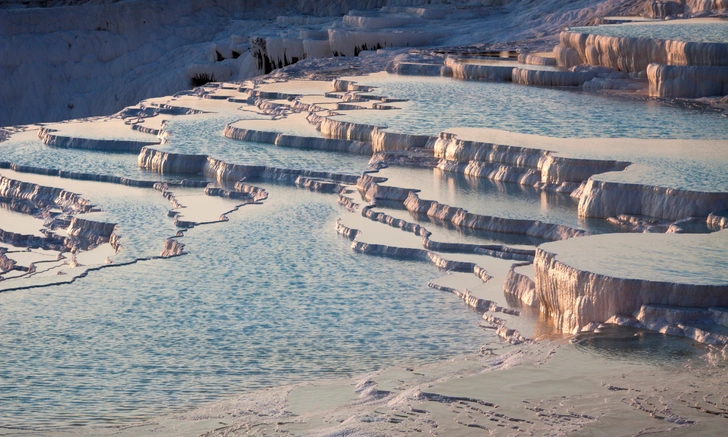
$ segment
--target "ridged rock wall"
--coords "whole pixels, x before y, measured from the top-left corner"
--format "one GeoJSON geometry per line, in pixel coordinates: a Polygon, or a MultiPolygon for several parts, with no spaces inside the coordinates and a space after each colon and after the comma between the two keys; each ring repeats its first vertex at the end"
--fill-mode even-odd
{"type": "MultiPolygon", "coordinates": [[[[649,84],[649,95],[653,97],[670,98],[682,97],[691,98],[728,95],[728,66],[719,67],[699,66],[674,66],[655,64],[649,64],[646,71],[649,84]]],[[[728,57],[728,49],[725,56],[728,57]]]]}
{"type": "Polygon", "coordinates": [[[216,179],[218,181],[239,181],[245,179],[259,179],[291,184],[300,176],[319,179],[324,179],[349,184],[354,184],[359,180],[357,176],[318,171],[286,169],[272,167],[230,164],[209,156],[202,170],[204,176],[216,179]]]}
{"type": "Polygon", "coordinates": [[[531,263],[520,263],[512,265],[507,274],[504,284],[504,292],[507,302],[512,306],[521,306],[534,307],[538,308],[540,304],[536,291],[535,281],[528,276],[515,272],[514,268],[518,267],[531,265],[531,263]]]}
{"type": "Polygon", "coordinates": [[[312,150],[321,150],[354,153],[365,155],[372,155],[372,144],[368,142],[346,140],[327,138],[304,137],[273,132],[260,131],[249,129],[237,128],[227,124],[223,133],[226,137],[237,140],[266,143],[282,147],[288,147],[312,150]]]}
{"type": "Polygon", "coordinates": [[[598,35],[567,31],[560,33],[560,45],[575,50],[583,62],[587,64],[603,66],[626,72],[641,72],[646,70],[648,65],[652,63],[670,65],[693,66],[728,66],[728,43],[691,42],[621,37],[598,35]]]}
{"type": "Polygon", "coordinates": [[[586,235],[585,231],[563,225],[553,224],[532,220],[520,220],[474,214],[460,208],[442,204],[435,201],[423,200],[412,191],[404,202],[405,207],[412,213],[423,214],[436,219],[452,223],[460,227],[504,233],[525,235],[550,240],[561,240],[586,235]]]}
{"type": "Polygon", "coordinates": [[[565,332],[574,333],[591,322],[604,322],[614,315],[631,315],[647,304],[666,305],[688,307],[718,307],[728,305],[728,285],[696,285],[620,278],[578,270],[559,261],[557,255],[538,248],[534,263],[536,292],[541,304],[541,312],[551,318],[558,329],[565,332]]]}
{"type": "Polygon", "coordinates": [[[77,212],[87,212],[93,207],[88,200],[81,197],[77,194],[59,188],[43,186],[37,184],[19,181],[0,176],[0,197],[30,201],[42,207],[49,206],[54,206],[66,210],[77,212]]]}
{"type": "Polygon", "coordinates": [[[139,153],[143,147],[153,144],[158,144],[157,140],[146,142],[127,140],[120,140],[90,139],[61,136],[54,134],[55,130],[47,128],[41,128],[38,133],[38,136],[45,145],[52,147],[103,151],[107,151],[131,153],[139,153]]]}
{"type": "Polygon", "coordinates": [[[599,218],[616,217],[620,214],[642,215],[670,220],[677,220],[688,217],[707,217],[711,212],[728,209],[728,193],[717,192],[713,193],[692,191],[635,184],[608,182],[589,179],[580,190],[578,212],[580,217],[594,217],[599,218]]]}
{"type": "Polygon", "coordinates": [[[180,154],[156,150],[148,147],[144,147],[139,151],[138,162],[139,167],[152,171],[163,173],[171,173],[195,175],[201,173],[203,167],[207,159],[207,155],[198,155],[180,154]]]}
{"type": "Polygon", "coordinates": [[[578,184],[599,173],[623,170],[631,163],[611,160],[599,160],[571,158],[556,156],[545,150],[472,141],[466,141],[459,139],[453,134],[442,132],[434,143],[434,156],[441,159],[438,168],[442,170],[500,181],[563,191],[571,191],[578,187],[578,184]]]}
{"type": "Polygon", "coordinates": [[[96,246],[110,241],[116,227],[116,223],[111,223],[101,222],[74,217],[71,222],[67,230],[67,232],[70,237],[86,240],[90,246],[96,246]]]}
{"type": "Polygon", "coordinates": [[[411,192],[420,190],[381,185],[378,183],[387,179],[385,179],[371,176],[367,174],[363,174],[357,181],[356,186],[357,189],[365,200],[370,202],[376,199],[392,200],[400,202],[404,202],[408,197],[411,192]]]}
{"type": "Polygon", "coordinates": [[[514,68],[513,66],[500,66],[494,65],[472,64],[459,61],[455,58],[449,57],[445,59],[445,67],[449,68],[454,79],[482,81],[503,82],[510,82],[512,79],[514,68]]]}

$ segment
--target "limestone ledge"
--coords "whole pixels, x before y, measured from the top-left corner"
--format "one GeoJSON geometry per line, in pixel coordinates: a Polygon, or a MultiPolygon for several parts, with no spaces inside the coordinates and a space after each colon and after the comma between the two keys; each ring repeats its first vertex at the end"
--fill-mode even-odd
{"type": "Polygon", "coordinates": [[[435,169],[441,160],[435,157],[434,158],[432,149],[411,149],[409,150],[394,150],[383,152],[378,152],[373,154],[368,164],[367,168],[371,170],[377,170],[388,167],[392,165],[405,167],[435,169]]]}
{"type": "MultiPolygon", "coordinates": [[[[650,97],[671,98],[693,98],[728,95],[728,66],[678,66],[664,65],[652,63],[647,66],[646,72],[649,83],[649,93],[650,97]]],[[[728,48],[724,56],[728,57],[728,48]]]]}
{"type": "Polygon", "coordinates": [[[532,262],[535,251],[524,249],[517,249],[502,245],[490,244],[492,245],[485,245],[462,243],[452,243],[440,242],[430,239],[432,233],[424,227],[419,224],[396,218],[383,212],[373,211],[377,204],[372,204],[362,208],[361,215],[364,217],[413,234],[421,237],[421,241],[424,248],[428,250],[437,252],[462,253],[469,253],[490,256],[495,258],[524,260],[532,262]]]}
{"type": "Polygon", "coordinates": [[[368,142],[343,140],[327,138],[304,137],[274,132],[262,131],[234,127],[228,123],[225,128],[223,133],[226,137],[237,140],[256,142],[271,144],[281,147],[288,147],[312,150],[322,150],[353,153],[367,155],[371,155],[372,151],[372,144],[368,142]]]}
{"type": "Polygon", "coordinates": [[[518,62],[522,64],[537,65],[552,66],[556,66],[557,62],[554,57],[542,56],[532,53],[520,53],[518,56],[518,62]]]}
{"type": "Polygon", "coordinates": [[[517,316],[521,314],[518,311],[503,307],[491,300],[479,298],[473,295],[470,291],[466,289],[463,291],[450,287],[442,286],[431,281],[427,284],[431,288],[452,293],[463,299],[467,305],[476,310],[484,312],[499,312],[505,314],[513,315],[517,316]]]}
{"type": "MultiPolygon", "coordinates": [[[[153,188],[156,182],[147,180],[137,180],[111,175],[98,174],[90,173],[74,172],[49,168],[20,165],[8,162],[0,161],[0,169],[10,169],[19,173],[26,173],[44,175],[58,177],[66,179],[89,181],[108,183],[140,188],[153,188]]],[[[181,180],[174,182],[170,181],[166,184],[171,185],[189,187],[203,187],[207,185],[208,181],[192,180],[181,180]]]]}
{"type": "Polygon", "coordinates": [[[265,200],[268,198],[268,194],[265,189],[239,181],[234,184],[232,191],[221,188],[213,187],[209,186],[205,188],[205,194],[209,196],[214,196],[232,199],[241,199],[250,200],[253,202],[260,202],[265,200]]]}
{"type": "Polygon", "coordinates": [[[364,254],[373,255],[405,260],[413,260],[430,262],[439,268],[452,271],[472,273],[482,280],[486,281],[492,278],[486,270],[474,263],[470,262],[457,261],[449,260],[434,252],[423,249],[394,247],[385,245],[374,244],[358,241],[353,241],[352,248],[355,252],[364,254]]]}
{"type": "Polygon", "coordinates": [[[355,202],[353,198],[343,195],[345,194],[340,193],[338,197],[338,203],[348,210],[350,212],[355,212],[360,206],[359,204],[355,202]]]}
{"type": "Polygon", "coordinates": [[[149,147],[144,147],[139,151],[138,162],[139,167],[152,171],[160,173],[170,173],[194,175],[199,174],[207,159],[207,155],[182,154],[162,151],[149,147]]]}
{"type": "Polygon", "coordinates": [[[620,214],[640,215],[669,220],[677,220],[688,217],[707,217],[711,212],[724,210],[728,209],[728,193],[722,192],[701,192],[645,185],[600,181],[589,179],[577,190],[572,193],[572,197],[579,198],[578,212],[580,217],[592,217],[601,218],[616,217],[620,214]]]}
{"type": "Polygon", "coordinates": [[[386,127],[336,120],[332,119],[325,115],[312,112],[307,117],[307,121],[313,125],[327,138],[339,139],[353,141],[367,142],[371,143],[371,149],[374,153],[392,150],[402,150],[410,148],[425,148],[434,138],[427,135],[417,135],[391,132],[385,131],[386,127]]]}
{"type": "Polygon", "coordinates": [[[346,226],[342,223],[339,218],[335,223],[335,229],[337,233],[347,238],[352,241],[356,239],[360,233],[360,231],[356,229],[350,228],[346,226]]]}
{"type": "Polygon", "coordinates": [[[538,308],[540,304],[536,291],[535,283],[533,279],[526,275],[515,272],[515,268],[532,265],[531,261],[512,265],[507,274],[504,283],[504,292],[507,302],[512,306],[522,306],[538,308]]]}
{"type": "Polygon", "coordinates": [[[576,188],[578,184],[599,173],[624,170],[631,163],[612,160],[582,159],[557,156],[546,150],[473,141],[462,140],[452,133],[442,132],[433,143],[434,156],[441,159],[438,166],[441,170],[454,172],[506,182],[512,182],[542,188],[556,188],[563,184],[563,191],[570,191],[576,188]]]}
{"type": "MultiPolygon", "coordinates": [[[[153,171],[162,172],[169,170],[180,170],[185,174],[193,174],[211,178],[219,182],[237,182],[250,179],[257,179],[314,189],[318,187],[328,192],[332,192],[329,185],[322,182],[333,182],[337,184],[356,184],[358,176],[321,171],[290,169],[262,166],[233,164],[205,155],[191,155],[172,153],[145,147],[140,153],[138,160],[140,167],[153,171]],[[313,183],[308,180],[319,180],[321,183],[313,183]]],[[[206,182],[201,186],[207,186],[206,182]]]]}
{"type": "Polygon", "coordinates": [[[81,213],[90,211],[93,207],[88,200],[83,198],[79,195],[56,187],[49,187],[27,182],[20,181],[0,176],[0,197],[8,199],[23,200],[29,201],[42,208],[58,208],[70,213],[81,213]]]}
{"type": "Polygon", "coordinates": [[[448,66],[439,64],[411,62],[404,62],[395,60],[388,63],[385,68],[387,72],[400,75],[425,76],[438,76],[449,77],[453,76],[453,70],[448,66]]]}
{"type": "Polygon", "coordinates": [[[514,69],[512,65],[508,66],[488,65],[467,63],[463,62],[456,58],[452,57],[447,57],[444,62],[444,66],[450,70],[452,77],[456,79],[480,81],[503,82],[508,82],[512,81],[514,69]]]}
{"type": "MultiPolygon", "coordinates": [[[[87,244],[86,251],[89,247],[95,247],[108,242],[115,233],[116,223],[101,222],[74,217],[71,221],[67,231],[68,235],[73,239],[81,239],[86,240],[87,244]]],[[[117,241],[117,248],[118,246],[118,238],[117,241]]]]}
{"type": "MultiPolygon", "coordinates": [[[[0,229],[0,242],[11,245],[15,247],[30,248],[41,248],[47,250],[52,250],[60,252],[70,252],[72,244],[69,238],[50,233],[44,236],[33,235],[16,233],[11,231],[0,229]]],[[[9,262],[8,260],[5,265],[10,265],[9,262]]],[[[3,259],[0,259],[1,264],[3,259]]]]}
{"type": "Polygon", "coordinates": [[[413,213],[423,214],[436,219],[452,223],[456,226],[495,232],[526,235],[549,240],[561,240],[580,236],[589,235],[586,231],[563,225],[547,223],[535,220],[522,220],[488,216],[470,213],[464,209],[439,203],[435,201],[423,200],[415,193],[411,191],[404,203],[406,209],[413,213]]]}
{"type": "Polygon", "coordinates": [[[406,200],[410,192],[418,192],[418,189],[403,188],[391,186],[380,185],[380,182],[386,181],[386,178],[376,177],[364,174],[357,179],[356,186],[357,189],[365,200],[370,202],[376,199],[391,200],[402,202],[406,200]]]}
{"type": "Polygon", "coordinates": [[[350,91],[365,92],[373,92],[374,88],[364,85],[357,84],[357,81],[352,81],[340,79],[336,79],[332,81],[332,91],[337,92],[346,92],[350,91]]]}
{"type": "Polygon", "coordinates": [[[717,231],[728,228],[728,211],[714,211],[709,214],[707,220],[707,225],[710,231],[717,231]]]}
{"type": "Polygon", "coordinates": [[[339,183],[350,184],[355,184],[358,179],[356,175],[349,175],[329,172],[278,168],[274,167],[230,164],[218,159],[208,157],[202,169],[202,174],[207,177],[213,178],[219,182],[228,181],[238,181],[250,179],[258,179],[293,185],[299,176],[327,180],[339,183]]]}
{"type": "Polygon", "coordinates": [[[38,132],[38,136],[44,144],[51,147],[80,149],[113,152],[139,153],[142,148],[151,144],[158,144],[158,141],[150,141],[146,142],[129,140],[95,139],[81,138],[62,136],[54,134],[57,130],[46,128],[41,128],[38,132]]]}
{"type": "MultiPolygon", "coordinates": [[[[587,64],[603,66],[626,72],[644,72],[650,63],[670,65],[693,66],[728,66],[728,43],[688,42],[680,41],[622,37],[589,34],[570,31],[560,32],[560,46],[572,49],[577,53],[583,64],[587,64]]],[[[564,57],[573,57],[572,52],[567,51],[567,56],[556,56],[560,60],[564,57]]]]}
{"type": "Polygon", "coordinates": [[[619,278],[580,270],[559,261],[557,255],[538,248],[534,262],[536,294],[540,302],[541,312],[553,320],[555,327],[564,332],[575,333],[591,323],[603,323],[616,315],[630,315],[637,311],[644,305],[662,305],[703,308],[728,306],[728,285],[699,285],[619,278]]]}

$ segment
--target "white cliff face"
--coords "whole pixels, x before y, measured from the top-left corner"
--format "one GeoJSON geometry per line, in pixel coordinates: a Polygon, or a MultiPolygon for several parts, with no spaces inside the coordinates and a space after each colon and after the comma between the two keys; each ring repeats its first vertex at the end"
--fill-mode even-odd
{"type": "Polygon", "coordinates": [[[683,97],[690,98],[710,96],[719,96],[728,95],[728,66],[717,67],[707,66],[675,66],[655,64],[648,64],[646,72],[649,82],[649,95],[653,97],[668,98],[683,97]]]}
{"type": "Polygon", "coordinates": [[[565,242],[543,244],[537,251],[534,263],[536,291],[542,313],[551,318],[559,329],[566,332],[575,332],[593,322],[605,322],[613,316],[631,315],[649,304],[704,308],[728,305],[728,278],[715,270],[721,263],[720,256],[713,250],[725,244],[728,232],[710,235],[643,234],[626,236],[605,235],[585,237],[565,242]],[[643,256],[643,248],[650,248],[650,257],[643,256]]]}
{"type": "Polygon", "coordinates": [[[650,63],[689,66],[723,66],[728,65],[728,44],[724,43],[702,42],[634,38],[599,35],[565,31],[560,34],[560,45],[575,50],[583,62],[588,64],[608,67],[627,72],[638,72],[645,71],[650,63]]]}
{"type": "Polygon", "coordinates": [[[728,209],[728,193],[716,192],[702,192],[644,185],[607,182],[589,179],[579,191],[579,215],[583,217],[597,217],[601,218],[614,217],[620,214],[642,215],[672,220],[676,220],[687,217],[707,217],[711,212],[728,209]]]}

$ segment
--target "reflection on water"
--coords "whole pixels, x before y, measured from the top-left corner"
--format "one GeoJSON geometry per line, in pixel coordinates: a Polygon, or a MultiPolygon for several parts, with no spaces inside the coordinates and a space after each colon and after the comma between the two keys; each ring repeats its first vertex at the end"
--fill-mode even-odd
{"type": "MultiPolygon", "coordinates": [[[[468,310],[456,296],[426,288],[426,281],[441,274],[430,265],[359,255],[350,250],[350,242],[333,232],[333,223],[341,212],[335,197],[267,184],[270,199],[263,205],[247,205],[226,223],[194,228],[184,239],[189,255],[165,261],[156,261],[100,271],[74,284],[27,292],[0,293],[0,403],[3,426],[51,426],[132,420],[187,408],[254,389],[305,380],[342,377],[396,365],[410,366],[476,351],[491,333],[477,327],[478,314],[468,310]]],[[[161,211],[136,211],[138,221],[150,220],[150,228],[163,227],[154,217],[169,221],[161,211]]]]}
{"type": "MultiPolygon", "coordinates": [[[[235,140],[225,137],[222,133],[227,124],[240,119],[241,117],[225,115],[209,115],[201,119],[193,118],[181,118],[171,121],[165,129],[170,133],[168,150],[176,153],[197,154],[206,154],[229,163],[239,164],[262,165],[277,167],[358,174],[366,168],[369,158],[365,156],[354,154],[280,147],[269,144],[235,140]]],[[[285,126],[286,119],[279,121],[285,126]]]]}
{"type": "Polygon", "coordinates": [[[456,81],[448,78],[400,76],[384,73],[352,78],[360,83],[377,87],[376,94],[390,97],[410,99],[406,111],[357,111],[334,118],[389,127],[390,131],[397,132],[436,135],[441,131],[455,127],[484,127],[515,132],[563,138],[592,138],[599,137],[724,139],[728,124],[728,120],[717,112],[696,110],[689,111],[649,101],[640,101],[577,91],[491,82],[456,81]]]}
{"type": "Polygon", "coordinates": [[[536,220],[549,223],[563,224],[597,233],[614,232],[619,230],[605,220],[579,218],[577,213],[578,201],[566,194],[540,191],[534,188],[513,183],[507,183],[442,171],[404,168],[388,168],[377,174],[388,178],[386,185],[405,187],[416,187],[421,190],[418,194],[421,199],[434,200],[449,205],[463,208],[471,213],[516,219],[536,220]]]}
{"type": "Polygon", "coordinates": [[[576,335],[573,341],[577,349],[587,354],[596,355],[613,360],[627,361],[633,363],[646,363],[656,365],[665,365],[680,364],[699,357],[704,354],[706,348],[697,344],[691,339],[669,336],[654,332],[625,327],[614,326],[602,329],[597,333],[584,333],[576,335]]]}

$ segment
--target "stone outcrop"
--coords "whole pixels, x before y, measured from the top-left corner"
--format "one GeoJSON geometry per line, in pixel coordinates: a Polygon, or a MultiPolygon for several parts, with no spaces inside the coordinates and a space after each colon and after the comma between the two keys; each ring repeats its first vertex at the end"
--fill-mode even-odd
{"type": "Polygon", "coordinates": [[[521,220],[489,216],[470,213],[464,209],[439,203],[435,201],[423,200],[415,193],[411,191],[404,203],[405,207],[412,213],[423,214],[436,219],[451,223],[459,227],[484,230],[494,232],[525,235],[548,240],[560,240],[580,236],[587,235],[587,232],[564,225],[546,223],[534,220],[521,220]]]}
{"type": "MultiPolygon", "coordinates": [[[[649,86],[649,95],[653,97],[668,98],[682,97],[687,98],[728,95],[728,66],[717,67],[713,66],[677,66],[654,64],[649,64],[646,70],[649,86]]],[[[728,57],[728,50],[726,50],[726,57],[728,57]]]]}
{"type": "Polygon", "coordinates": [[[116,227],[116,223],[101,222],[73,217],[67,230],[68,235],[72,237],[81,238],[93,241],[108,242],[116,227]]]}
{"type": "Polygon", "coordinates": [[[581,270],[559,261],[557,255],[539,247],[534,262],[536,291],[540,304],[541,312],[551,318],[557,328],[565,332],[575,333],[588,324],[595,322],[604,322],[616,315],[629,315],[635,313],[644,305],[662,305],[703,308],[728,306],[728,285],[700,285],[620,278],[581,270]]]}
{"type": "Polygon", "coordinates": [[[80,149],[113,152],[139,153],[143,147],[153,144],[158,144],[158,141],[145,141],[147,142],[129,140],[101,139],[94,139],[70,137],[62,136],[55,134],[56,130],[45,128],[41,128],[37,134],[44,144],[51,147],[80,149]]]}
{"type": "Polygon", "coordinates": [[[519,263],[511,266],[507,274],[504,284],[504,294],[509,305],[514,306],[525,306],[538,308],[540,304],[538,297],[536,293],[536,288],[534,280],[529,276],[516,272],[515,268],[520,267],[531,266],[531,263],[519,263]]]}
{"type": "Polygon", "coordinates": [[[207,159],[207,155],[201,155],[181,154],[157,150],[149,147],[145,147],[140,150],[138,158],[138,163],[139,167],[152,171],[162,173],[170,173],[196,175],[200,173],[203,166],[207,159]]]}
{"type": "Polygon", "coordinates": [[[439,268],[452,271],[472,273],[484,281],[488,281],[491,277],[486,270],[474,263],[468,262],[449,260],[436,253],[423,249],[394,247],[385,245],[374,244],[358,241],[352,242],[352,248],[355,252],[364,254],[381,256],[398,259],[425,261],[432,263],[439,268]]]}
{"type": "Polygon", "coordinates": [[[728,209],[728,193],[714,192],[702,192],[635,184],[608,182],[589,179],[578,192],[579,203],[578,210],[579,216],[600,218],[615,217],[621,214],[640,215],[671,220],[676,220],[688,217],[707,217],[711,212],[728,209]]]}
{"type": "Polygon", "coordinates": [[[728,211],[715,211],[710,213],[707,218],[707,225],[709,230],[714,231],[718,231],[722,229],[728,229],[728,211]]]}
{"type": "Polygon", "coordinates": [[[168,238],[165,242],[164,248],[160,255],[161,258],[169,258],[185,254],[184,249],[184,244],[178,240],[174,238],[168,238]]]}
{"type": "Polygon", "coordinates": [[[644,72],[650,63],[669,65],[692,66],[728,66],[728,44],[724,43],[694,42],[609,36],[581,33],[572,31],[565,31],[560,33],[560,45],[575,50],[583,62],[587,64],[607,67],[624,72],[644,72]]]}
{"type": "Polygon", "coordinates": [[[305,137],[273,132],[260,131],[249,129],[238,128],[228,124],[225,128],[223,134],[228,138],[245,141],[258,142],[272,144],[281,147],[288,147],[312,150],[322,150],[353,153],[367,155],[371,155],[372,151],[372,142],[353,141],[327,138],[305,137]]]}
{"type": "Polygon", "coordinates": [[[19,181],[0,176],[0,197],[19,200],[27,200],[40,207],[56,207],[66,211],[79,213],[89,211],[93,208],[88,200],[83,198],[77,194],[59,188],[43,186],[37,184],[19,181]]]}

